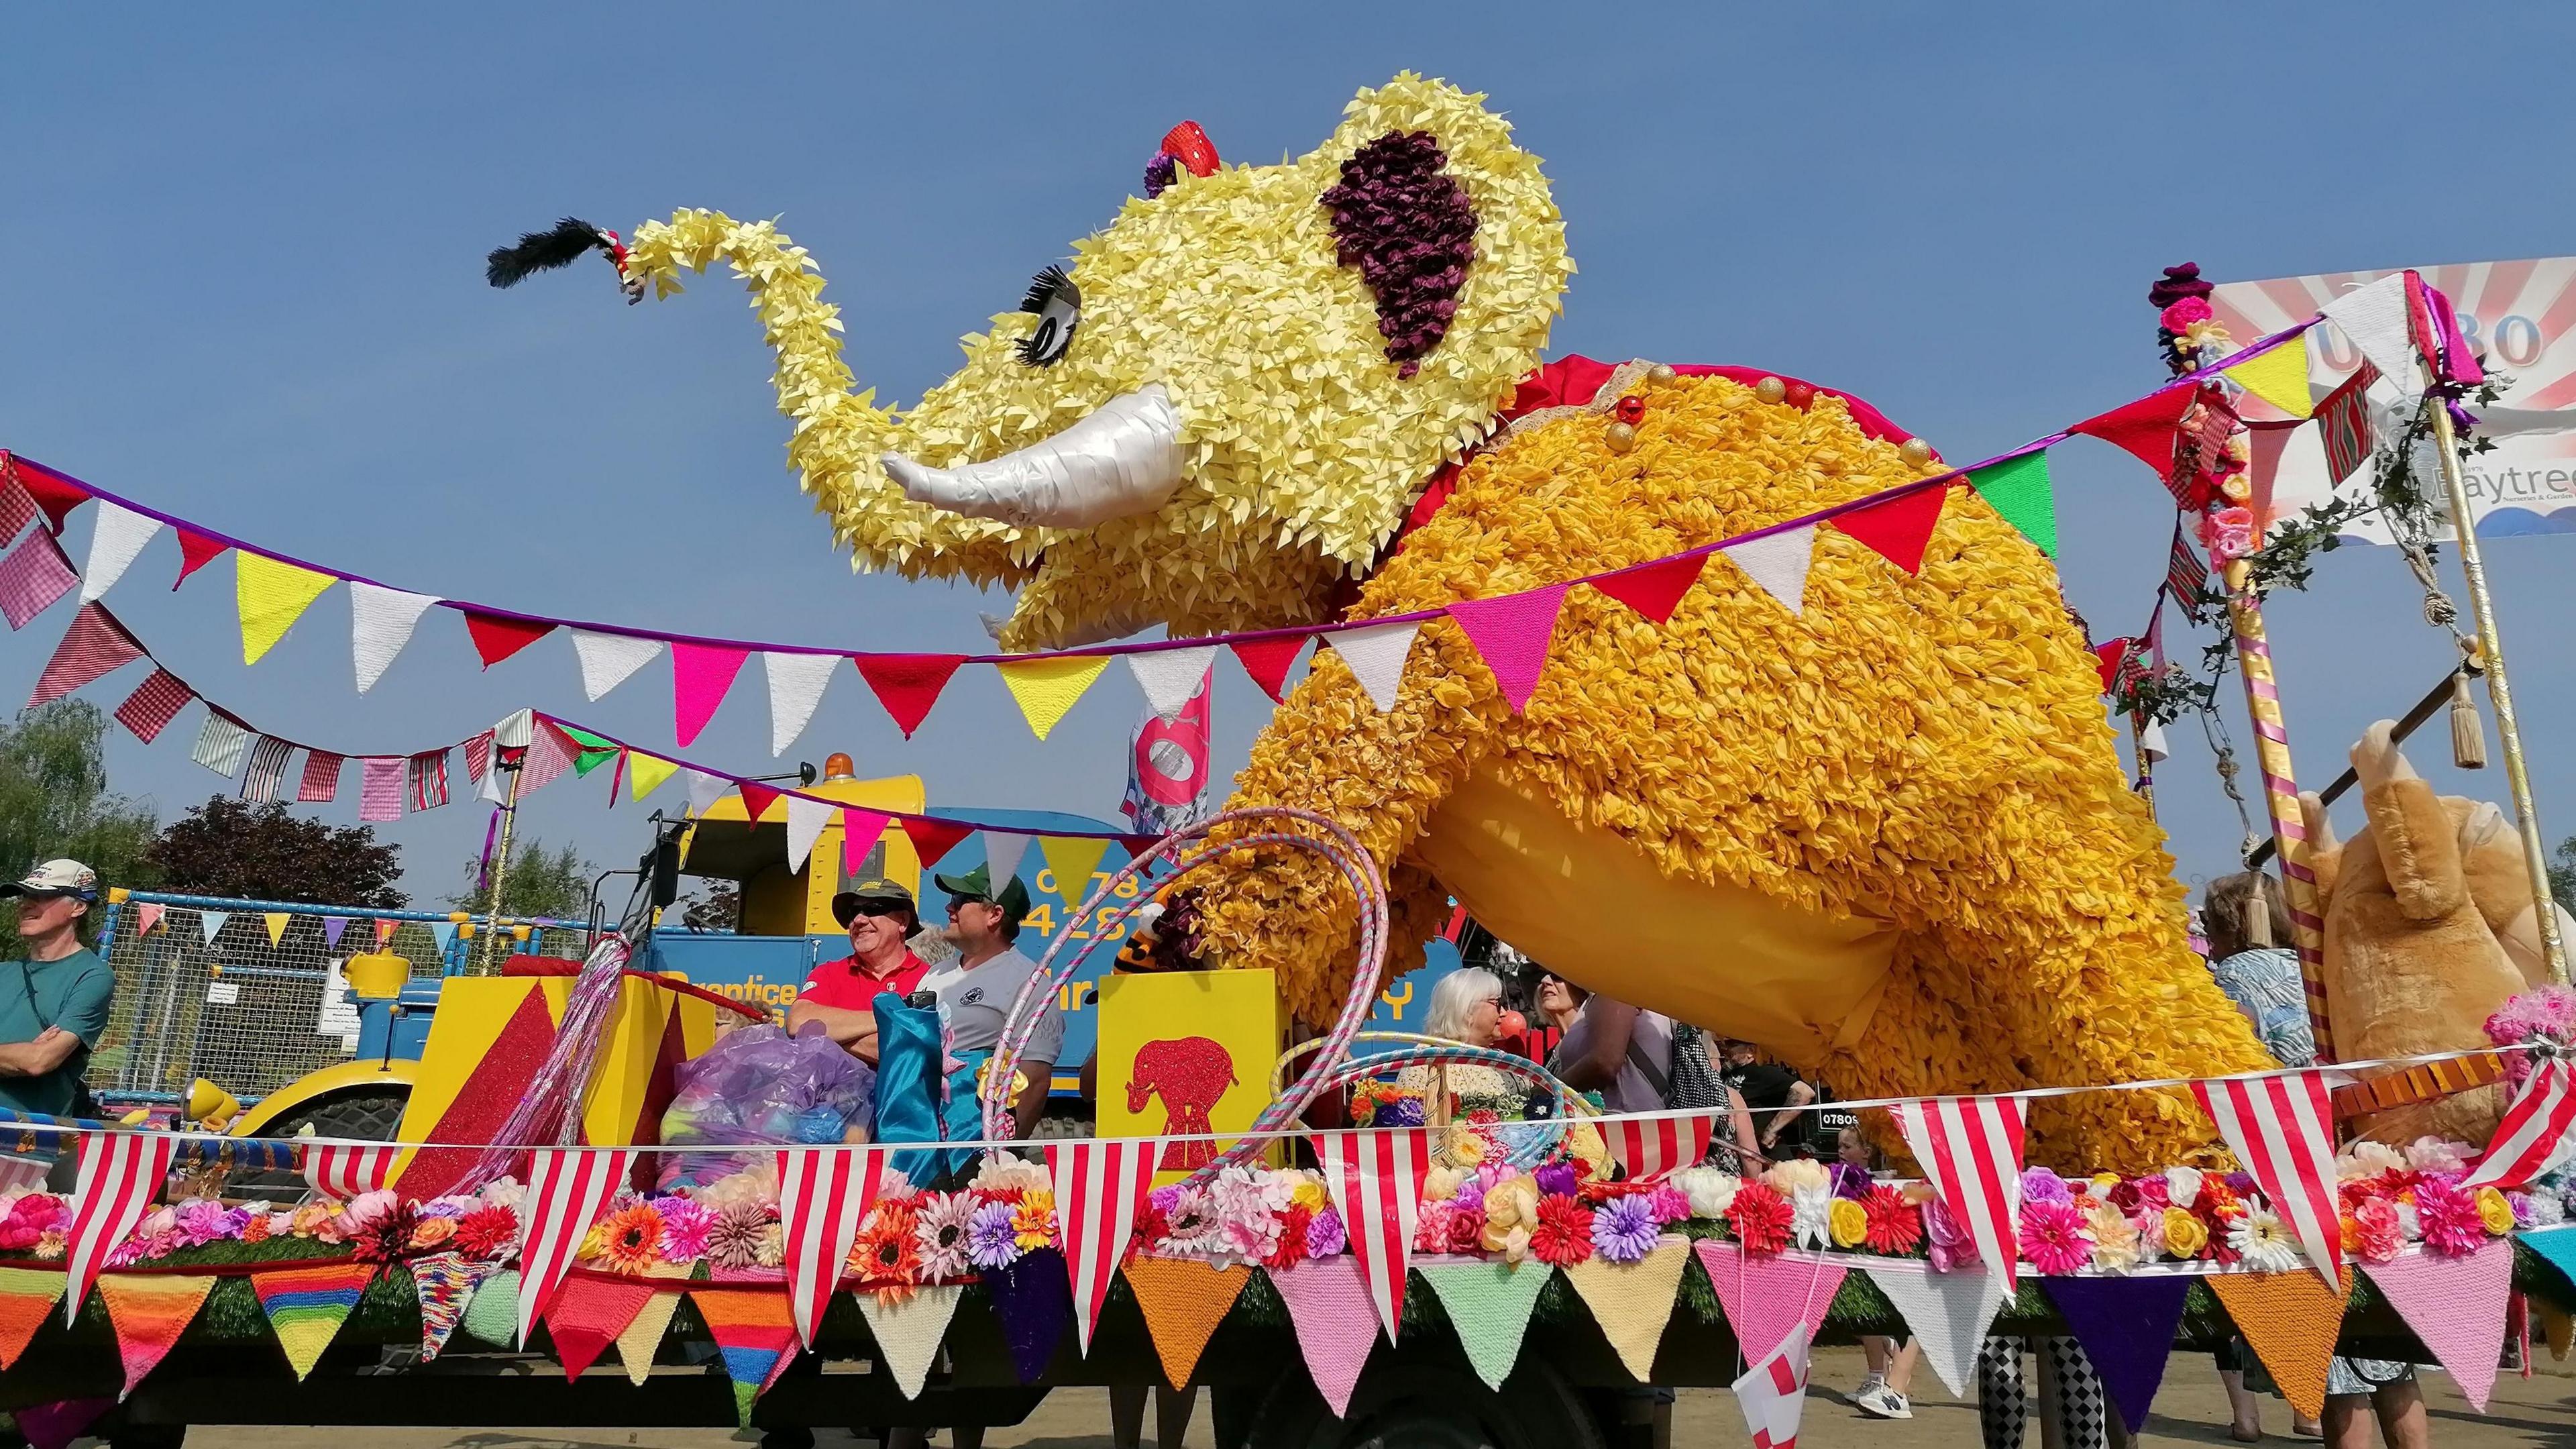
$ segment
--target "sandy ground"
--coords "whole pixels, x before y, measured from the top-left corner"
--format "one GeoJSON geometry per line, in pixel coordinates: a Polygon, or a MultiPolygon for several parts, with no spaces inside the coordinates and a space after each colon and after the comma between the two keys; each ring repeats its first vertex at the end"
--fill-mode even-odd
{"type": "MultiPolygon", "coordinates": [[[[1907,1422],[1866,1419],[1841,1399],[1862,1374],[1856,1349],[1821,1351],[1799,1441],[1801,1449],[1972,1449],[1980,1443],[1974,1402],[1954,1399],[1928,1371],[1913,1384],[1916,1416],[1907,1422]]],[[[2475,1414],[2441,1375],[2426,1377],[2435,1449],[2560,1449],[2576,1441],[2576,1361],[2552,1365],[2544,1356],[2541,1368],[2528,1381],[2510,1372],[2500,1378],[2486,1415],[2475,1414]]],[[[515,1431],[504,1428],[362,1430],[367,1449],[729,1449],[744,1441],[720,1431],[515,1431]]],[[[2228,1445],[2225,1398],[2204,1356],[2177,1359],[2140,1442],[2142,1446],[2228,1445]]],[[[1112,1449],[1103,1391],[1070,1389],[1051,1396],[1026,1423],[987,1435],[988,1449],[1112,1449]]],[[[1739,1446],[1750,1442],[1731,1396],[1722,1390],[1684,1390],[1676,1407],[1673,1442],[1676,1446],[1739,1446]]],[[[201,1428],[188,1434],[187,1449],[349,1449],[351,1432],[343,1429],[201,1428]]],[[[2290,1439],[2287,1405],[2266,1400],[2266,1441],[2290,1449],[2313,1441],[2290,1439]]],[[[817,1449],[853,1449],[848,1436],[824,1430],[817,1437],[817,1449]]],[[[1186,1437],[1190,1449],[1214,1449],[1202,1417],[1186,1437]]],[[[2035,1428],[2027,1442],[2038,1449],[2035,1428]]]]}

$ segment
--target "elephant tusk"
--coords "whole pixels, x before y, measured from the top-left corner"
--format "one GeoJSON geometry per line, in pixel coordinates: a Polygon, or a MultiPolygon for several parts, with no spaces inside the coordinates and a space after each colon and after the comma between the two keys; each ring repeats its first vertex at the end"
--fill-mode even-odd
{"type": "Polygon", "coordinates": [[[1028,527],[1085,528],[1158,508],[1178,490],[1185,470],[1180,421],[1162,384],[1155,383],[1107,402],[1056,435],[999,458],[947,468],[930,468],[894,452],[883,455],[884,468],[910,500],[954,513],[1028,527]]]}

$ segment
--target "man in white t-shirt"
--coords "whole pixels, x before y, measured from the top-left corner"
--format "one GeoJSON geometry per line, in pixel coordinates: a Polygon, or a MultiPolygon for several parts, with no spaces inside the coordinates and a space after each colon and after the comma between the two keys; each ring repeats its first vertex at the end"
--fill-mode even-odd
{"type": "MultiPolygon", "coordinates": [[[[1027,891],[1015,875],[997,893],[990,883],[987,865],[964,874],[933,876],[935,884],[950,895],[942,938],[957,948],[959,955],[922,978],[921,989],[934,992],[954,1053],[992,1052],[998,1046],[1012,1007],[1036,970],[1036,963],[1013,948],[1030,905],[1027,891]]],[[[1054,1063],[1062,1044],[1064,1019],[1051,991],[1016,1072],[1023,1081],[1014,1099],[1017,1137],[1027,1137],[1045,1111],[1054,1063]]]]}

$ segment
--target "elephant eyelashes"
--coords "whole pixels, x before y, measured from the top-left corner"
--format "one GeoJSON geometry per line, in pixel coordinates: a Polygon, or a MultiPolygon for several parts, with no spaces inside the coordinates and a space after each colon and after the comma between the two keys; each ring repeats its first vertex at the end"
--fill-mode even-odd
{"type": "Polygon", "coordinates": [[[1022,360],[1033,367],[1053,364],[1067,352],[1079,322],[1080,298],[1077,286],[1061,268],[1051,266],[1035,276],[1020,309],[1039,318],[1031,333],[1017,344],[1022,360]]]}

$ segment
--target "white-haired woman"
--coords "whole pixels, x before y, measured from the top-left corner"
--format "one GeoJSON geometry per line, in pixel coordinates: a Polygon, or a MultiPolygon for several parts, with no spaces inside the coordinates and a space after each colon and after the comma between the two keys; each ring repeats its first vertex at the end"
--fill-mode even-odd
{"type": "MultiPolygon", "coordinates": [[[[1495,973],[1480,967],[1463,967],[1444,976],[1432,990],[1422,1026],[1425,1035],[1498,1051],[1512,1027],[1507,1026],[1502,982],[1495,973]]],[[[1523,1080],[1492,1066],[1463,1062],[1409,1067],[1398,1075],[1399,1088],[1428,1098],[1445,1081],[1451,1117],[1487,1110],[1506,1120],[1523,1117],[1528,1089],[1523,1080]]]]}

